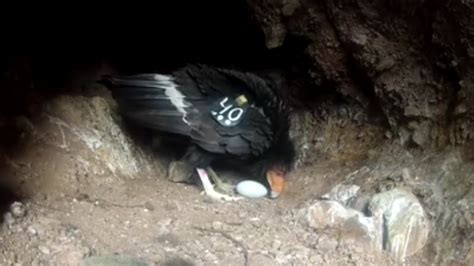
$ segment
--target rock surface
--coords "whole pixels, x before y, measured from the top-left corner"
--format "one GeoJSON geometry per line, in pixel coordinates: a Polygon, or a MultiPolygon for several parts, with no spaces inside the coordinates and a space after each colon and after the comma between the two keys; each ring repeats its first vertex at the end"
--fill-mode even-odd
{"type": "Polygon", "coordinates": [[[340,184],[332,188],[330,192],[322,196],[323,199],[337,201],[344,205],[348,205],[349,202],[357,197],[359,193],[360,187],[356,185],[346,185],[340,184]]]}
{"type": "MultiPolygon", "coordinates": [[[[294,50],[294,54],[306,59],[298,68],[306,71],[311,83],[302,89],[292,85],[291,90],[298,90],[299,98],[307,112],[294,114],[292,133],[299,152],[298,165],[312,165],[319,160],[332,159],[343,161],[357,158],[363,160],[372,167],[353,174],[348,180],[365,180],[357,183],[363,190],[373,193],[391,190],[399,185],[408,185],[424,207],[427,219],[432,222],[432,231],[422,252],[429,263],[438,264],[464,263],[474,240],[473,218],[474,206],[472,163],[474,156],[474,54],[472,46],[474,42],[474,2],[461,0],[432,2],[426,1],[329,1],[286,0],[282,1],[247,1],[253,15],[265,36],[267,48],[291,48],[291,42],[299,41],[306,44],[299,50],[294,50]],[[380,136],[388,142],[399,144],[409,149],[395,152],[386,145],[383,152],[374,147],[384,142],[380,136]],[[389,128],[380,132],[380,128],[369,130],[370,124],[389,128]],[[314,94],[320,97],[307,97],[314,94]],[[421,148],[422,152],[412,148],[421,148]],[[358,125],[364,123],[363,129],[358,125]],[[401,170],[409,169],[410,173],[401,170]]],[[[349,206],[366,213],[370,197],[357,197],[349,206]]]]}
{"type": "Polygon", "coordinates": [[[379,252],[386,250],[399,262],[403,262],[406,257],[416,254],[424,247],[427,242],[430,229],[429,221],[420,203],[414,195],[401,189],[395,189],[374,195],[370,200],[369,206],[370,216],[366,216],[361,212],[350,208],[340,202],[333,200],[339,195],[355,194],[358,190],[359,186],[338,185],[327,194],[332,200],[319,200],[302,209],[300,214],[309,227],[319,230],[337,230],[339,235],[339,243],[345,245],[354,245],[364,250],[379,252]]]}
{"type": "Polygon", "coordinates": [[[25,216],[26,212],[26,211],[23,204],[20,202],[14,202],[10,207],[10,212],[11,212],[13,217],[16,218],[21,218],[25,216]]]}
{"type": "Polygon", "coordinates": [[[94,256],[86,258],[83,261],[83,265],[86,266],[148,266],[149,264],[139,259],[130,257],[120,256],[94,256]]]}
{"type": "Polygon", "coordinates": [[[376,1],[360,0],[347,2],[326,0],[322,1],[294,0],[276,1],[275,0],[247,1],[265,36],[267,47],[273,48],[285,45],[285,40],[295,38],[305,40],[308,44],[302,52],[311,64],[307,71],[313,82],[313,90],[328,84],[347,101],[354,101],[365,107],[371,106],[384,115],[393,132],[397,134],[401,144],[413,144],[423,147],[445,145],[448,141],[452,143],[463,143],[471,139],[474,133],[474,99],[472,89],[474,77],[473,52],[474,2],[460,0],[434,3],[423,1],[376,1]]]}
{"type": "Polygon", "coordinates": [[[369,205],[369,210],[372,216],[381,222],[384,239],[382,244],[385,250],[389,251],[394,257],[398,261],[402,262],[405,257],[415,254],[421,250],[427,242],[430,229],[430,224],[423,208],[417,198],[412,194],[407,191],[399,189],[396,189],[378,194],[373,197],[369,205]]]}
{"type": "Polygon", "coordinates": [[[381,221],[373,217],[367,217],[360,212],[347,207],[336,201],[327,200],[329,201],[317,201],[309,206],[309,207],[302,210],[303,221],[308,224],[308,226],[317,230],[338,230],[338,242],[336,242],[336,246],[339,244],[356,246],[362,250],[365,250],[371,252],[380,252],[382,249],[382,233],[380,223],[381,221]]]}

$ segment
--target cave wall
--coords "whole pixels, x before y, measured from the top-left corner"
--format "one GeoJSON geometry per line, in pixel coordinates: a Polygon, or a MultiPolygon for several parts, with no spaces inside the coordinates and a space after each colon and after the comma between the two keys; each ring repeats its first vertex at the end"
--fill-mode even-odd
{"type": "MultiPolygon", "coordinates": [[[[303,52],[309,65],[306,72],[312,85],[306,87],[307,92],[323,89],[337,93],[342,101],[332,107],[336,114],[350,114],[362,109],[364,115],[383,116],[384,125],[389,129],[384,135],[389,139],[394,137],[393,144],[409,153],[415,151],[409,161],[415,169],[422,169],[421,163],[415,161],[426,156],[441,157],[438,148],[453,146],[463,152],[450,154],[444,161],[426,163],[426,174],[416,174],[418,184],[412,187],[416,190],[429,191],[415,193],[429,212],[433,226],[430,243],[423,256],[433,263],[464,265],[473,252],[472,239],[473,183],[472,172],[463,167],[471,167],[474,153],[473,145],[474,129],[474,48],[474,2],[461,0],[445,1],[425,1],[353,0],[349,1],[307,0],[258,1],[247,0],[254,18],[264,33],[266,46],[272,50],[285,45],[288,39],[304,40],[307,44],[303,52]],[[348,112],[340,112],[344,107],[348,112]]],[[[315,143],[316,148],[306,144],[309,153],[324,156],[319,151],[325,151],[320,143],[335,143],[327,140],[334,136],[340,136],[350,144],[341,146],[343,151],[359,151],[358,157],[371,148],[351,147],[351,143],[369,142],[369,147],[376,147],[375,139],[356,126],[354,127],[335,126],[342,134],[326,130],[320,132],[330,132],[327,136],[317,133],[325,141],[315,143]],[[347,136],[354,132],[360,132],[356,139],[347,136]]],[[[302,116],[295,120],[297,124],[307,125],[308,130],[296,129],[307,133],[294,139],[318,139],[309,135],[319,126],[332,123],[310,123],[303,121],[325,116],[316,110],[316,116],[302,116]]],[[[383,161],[399,169],[403,167],[393,162],[399,158],[390,151],[385,145],[382,154],[389,156],[383,161]]],[[[321,102],[309,103],[314,110],[322,109],[321,102]]],[[[329,146],[328,151],[337,153],[337,159],[341,157],[337,150],[329,146]]],[[[349,116],[353,123],[358,123],[357,115],[349,116]]],[[[383,173],[377,182],[383,182],[383,173]]],[[[373,136],[381,136],[380,131],[373,136]]],[[[383,141],[375,138],[376,143],[383,141]]],[[[361,180],[366,181],[366,175],[361,180]]]]}
{"type": "Polygon", "coordinates": [[[471,139],[473,135],[474,103],[473,73],[472,60],[474,53],[473,42],[474,38],[473,25],[474,5],[472,1],[390,1],[386,0],[370,1],[366,0],[336,1],[284,0],[280,1],[264,0],[253,1],[249,0],[248,3],[256,20],[264,33],[266,46],[273,49],[282,46],[288,38],[305,39],[308,43],[304,52],[310,63],[308,73],[313,83],[312,90],[328,84],[347,101],[382,114],[386,119],[390,127],[402,144],[413,145],[425,148],[443,146],[447,144],[461,144],[471,139]]]}
{"type": "MultiPolygon", "coordinates": [[[[426,1],[352,0],[348,1],[308,0],[247,0],[247,7],[243,0],[227,1],[202,1],[196,4],[182,3],[171,9],[162,6],[159,12],[147,6],[127,6],[128,13],[109,12],[95,18],[76,18],[80,25],[70,27],[68,32],[61,32],[42,20],[31,26],[30,31],[35,33],[24,32],[25,42],[35,48],[23,52],[23,56],[2,56],[0,87],[0,126],[19,122],[14,119],[9,120],[7,115],[36,114],[46,92],[58,93],[58,87],[71,94],[81,89],[68,82],[78,79],[77,74],[93,66],[96,72],[105,60],[124,72],[164,70],[194,61],[227,66],[237,66],[256,71],[271,67],[282,68],[289,79],[295,106],[303,106],[312,110],[298,117],[293,128],[299,134],[301,161],[324,157],[328,159],[360,160],[367,157],[368,151],[382,141],[384,130],[377,127],[361,130],[360,118],[370,115],[383,117],[383,121],[401,143],[426,148],[454,144],[463,145],[472,160],[474,152],[470,144],[474,131],[473,17],[473,1],[426,1]],[[261,35],[246,18],[250,13],[261,30],[261,35]],[[333,106],[321,101],[336,99],[345,104],[333,106]],[[141,16],[136,19],[128,19],[131,13],[141,16]],[[308,143],[315,147],[311,150],[304,152],[308,143]],[[343,121],[349,115],[355,122],[343,121]],[[48,29],[49,34],[44,35],[44,29],[48,29]],[[58,48],[66,48],[61,53],[58,48]]],[[[462,159],[448,158],[453,163],[433,162],[442,166],[443,171],[426,174],[426,179],[441,195],[426,195],[425,206],[431,206],[437,231],[433,234],[434,240],[443,239],[437,247],[449,250],[443,253],[436,250],[439,256],[455,253],[454,258],[464,256],[472,245],[472,177],[468,168],[464,172],[462,159]]],[[[3,130],[0,134],[0,149],[6,146],[15,148],[16,136],[22,133],[3,130]]],[[[421,167],[413,163],[414,170],[421,167]]],[[[65,107],[74,106],[71,101],[65,107]]],[[[91,83],[95,76],[89,75],[91,83]]]]}

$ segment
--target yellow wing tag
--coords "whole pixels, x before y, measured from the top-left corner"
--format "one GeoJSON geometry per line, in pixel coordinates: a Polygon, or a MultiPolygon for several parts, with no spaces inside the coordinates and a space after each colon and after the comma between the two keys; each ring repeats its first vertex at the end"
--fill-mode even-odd
{"type": "Polygon", "coordinates": [[[236,102],[238,106],[242,106],[246,104],[248,101],[246,97],[244,96],[246,95],[241,95],[235,99],[235,103],[236,102]]]}

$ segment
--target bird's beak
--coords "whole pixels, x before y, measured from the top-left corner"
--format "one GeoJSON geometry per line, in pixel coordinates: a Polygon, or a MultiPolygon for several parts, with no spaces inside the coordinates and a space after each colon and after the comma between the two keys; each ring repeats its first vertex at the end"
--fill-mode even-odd
{"type": "Polygon", "coordinates": [[[270,198],[276,198],[283,192],[285,183],[283,173],[280,171],[269,170],[268,172],[267,170],[267,180],[270,187],[270,198]]]}

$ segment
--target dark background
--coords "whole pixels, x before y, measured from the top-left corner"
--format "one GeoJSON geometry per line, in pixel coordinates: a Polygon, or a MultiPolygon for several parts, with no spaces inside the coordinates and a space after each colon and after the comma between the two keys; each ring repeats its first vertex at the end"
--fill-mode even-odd
{"type": "Polygon", "coordinates": [[[302,61],[301,43],[290,38],[287,44],[275,50],[268,50],[265,46],[263,33],[250,15],[246,1],[240,0],[218,1],[157,1],[148,4],[138,3],[116,4],[71,4],[67,7],[55,5],[34,7],[29,4],[15,9],[5,6],[1,9],[3,17],[3,50],[0,54],[0,112],[6,114],[17,114],[23,112],[26,100],[33,90],[36,94],[55,93],[59,91],[69,90],[68,85],[79,71],[85,72],[105,62],[124,74],[151,71],[168,72],[187,63],[203,63],[220,66],[240,68],[251,71],[259,71],[263,69],[288,69],[302,61]]]}

